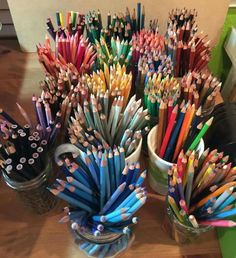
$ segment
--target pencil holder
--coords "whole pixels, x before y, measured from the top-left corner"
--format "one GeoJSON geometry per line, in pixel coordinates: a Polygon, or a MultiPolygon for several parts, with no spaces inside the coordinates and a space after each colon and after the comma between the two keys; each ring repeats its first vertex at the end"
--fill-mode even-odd
{"type": "Polygon", "coordinates": [[[214,227],[208,226],[200,226],[199,228],[195,228],[188,226],[184,225],[178,221],[168,204],[167,205],[166,212],[165,214],[163,226],[163,230],[168,233],[170,237],[176,241],[179,245],[187,244],[192,242],[197,239],[200,235],[212,229],[214,227]]]}
{"type": "MultiPolygon", "coordinates": [[[[168,188],[167,183],[168,173],[168,169],[172,167],[173,163],[166,161],[161,158],[155,153],[156,147],[156,137],[158,128],[158,124],[157,126],[153,127],[149,133],[147,138],[148,152],[149,156],[148,165],[148,177],[149,183],[152,189],[156,192],[162,195],[166,195],[167,193],[168,188]]],[[[204,151],[204,143],[202,139],[197,149],[199,153],[200,156],[203,151],[204,151]]]]}
{"type": "Polygon", "coordinates": [[[79,245],[80,250],[84,252],[87,256],[92,257],[97,257],[101,258],[106,257],[115,257],[123,252],[130,247],[133,242],[135,237],[133,233],[124,234],[107,232],[101,233],[103,234],[99,236],[95,236],[85,229],[72,229],[73,227],[73,223],[72,223],[70,228],[76,244],[79,245]]]}
{"type": "Polygon", "coordinates": [[[138,162],[140,159],[141,152],[142,148],[142,144],[143,140],[142,137],[139,142],[137,147],[133,153],[125,158],[126,165],[127,164],[129,164],[138,162]]]}
{"type": "Polygon", "coordinates": [[[54,178],[52,176],[52,165],[51,160],[44,170],[35,178],[29,181],[21,182],[16,182],[11,179],[3,172],[3,176],[4,180],[9,187],[16,191],[20,199],[29,209],[38,214],[42,214],[47,212],[51,210],[56,204],[57,200],[46,188],[48,186],[53,182],[54,182],[54,178]]]}

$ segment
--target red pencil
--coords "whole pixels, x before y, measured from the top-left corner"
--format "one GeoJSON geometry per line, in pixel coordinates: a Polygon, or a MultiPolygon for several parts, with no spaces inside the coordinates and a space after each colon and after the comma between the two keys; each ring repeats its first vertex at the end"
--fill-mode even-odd
{"type": "Polygon", "coordinates": [[[178,103],[173,110],[171,116],[170,120],[168,124],[166,132],[164,138],[162,142],[160,151],[159,156],[161,159],[164,155],[170,138],[170,136],[175,124],[176,118],[178,111],[178,103]]]}

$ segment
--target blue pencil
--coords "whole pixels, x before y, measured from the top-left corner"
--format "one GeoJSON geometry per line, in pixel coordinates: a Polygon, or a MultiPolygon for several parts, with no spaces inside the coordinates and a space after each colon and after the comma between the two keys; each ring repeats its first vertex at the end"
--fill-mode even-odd
{"type": "Polygon", "coordinates": [[[121,173],[120,162],[120,157],[119,153],[117,149],[115,149],[114,156],[115,173],[116,181],[116,187],[120,186],[119,185],[120,177],[121,173]]]}
{"type": "Polygon", "coordinates": [[[139,188],[135,189],[124,201],[119,204],[120,205],[115,208],[118,209],[119,209],[123,207],[126,207],[127,203],[134,197],[135,197],[135,195],[139,193],[141,190],[140,186],[139,188]]]}
{"type": "Polygon", "coordinates": [[[140,199],[131,207],[130,208],[128,212],[132,214],[136,212],[143,204],[145,204],[147,197],[145,197],[147,196],[143,197],[140,199]]]}
{"type": "Polygon", "coordinates": [[[86,164],[90,170],[90,173],[98,189],[100,188],[100,185],[98,179],[97,173],[94,166],[93,165],[93,164],[88,156],[85,158],[86,164]]]}
{"type": "Polygon", "coordinates": [[[127,184],[126,177],[127,179],[127,175],[129,171],[129,167],[126,165],[121,174],[121,176],[119,184],[123,184],[125,181],[127,184]]]}
{"type": "Polygon", "coordinates": [[[66,178],[68,182],[69,183],[78,188],[84,191],[84,192],[88,192],[87,193],[92,195],[93,194],[93,190],[92,192],[91,188],[89,188],[81,183],[72,177],[70,176],[68,177],[66,177],[66,178]]]}
{"type": "Polygon", "coordinates": [[[133,176],[133,172],[134,174],[135,166],[133,162],[129,167],[129,170],[127,175],[126,180],[127,185],[131,184],[132,182],[131,183],[133,176]]]}
{"type": "Polygon", "coordinates": [[[71,174],[80,182],[88,188],[90,188],[90,186],[89,181],[85,178],[83,173],[82,170],[78,169],[70,169],[71,174]]]}
{"type": "Polygon", "coordinates": [[[137,27],[138,31],[140,31],[141,23],[141,3],[137,3],[137,27]]]}
{"type": "Polygon", "coordinates": [[[67,195],[55,189],[52,189],[48,188],[49,191],[53,193],[53,194],[66,201],[72,205],[80,208],[89,212],[92,212],[93,211],[90,207],[83,203],[79,201],[74,198],[67,195]]]}
{"type": "Polygon", "coordinates": [[[230,196],[221,204],[220,205],[217,209],[218,210],[222,210],[223,209],[229,205],[236,200],[236,194],[233,194],[230,196]]]}
{"type": "Polygon", "coordinates": [[[132,214],[130,213],[123,213],[119,215],[118,215],[107,220],[109,222],[116,223],[127,220],[130,216],[132,214]]]}
{"type": "Polygon", "coordinates": [[[135,186],[141,186],[143,184],[146,177],[146,170],[142,172],[139,177],[137,181],[136,182],[135,186]]]}
{"type": "Polygon", "coordinates": [[[186,108],[184,106],[179,114],[177,121],[174,127],[173,132],[170,139],[169,143],[168,143],[166,151],[164,155],[164,160],[171,161],[172,159],[172,155],[174,151],[175,148],[174,147],[177,140],[180,129],[182,125],[183,120],[186,112],[186,108]]]}
{"type": "Polygon", "coordinates": [[[116,189],[116,184],[115,171],[114,160],[113,155],[113,151],[110,149],[108,153],[108,165],[110,177],[111,191],[112,195],[116,189]]]}
{"type": "Polygon", "coordinates": [[[236,208],[226,211],[222,212],[224,211],[222,211],[219,213],[215,215],[215,214],[212,215],[214,219],[219,218],[223,218],[231,216],[236,215],[236,208]]]}
{"type": "Polygon", "coordinates": [[[140,164],[138,161],[135,166],[135,169],[134,169],[132,178],[130,183],[133,184],[137,181],[139,174],[140,168],[140,164]]]}
{"type": "Polygon", "coordinates": [[[224,203],[224,202],[232,193],[234,189],[234,187],[230,187],[230,188],[224,191],[216,200],[216,201],[212,207],[213,210],[217,209],[220,205],[224,203]]]}
{"type": "Polygon", "coordinates": [[[118,198],[122,193],[124,190],[126,186],[126,183],[125,182],[119,186],[107,202],[101,211],[100,214],[106,214],[107,211],[118,198]]]}
{"type": "Polygon", "coordinates": [[[107,166],[106,161],[104,158],[101,162],[100,171],[100,208],[101,210],[104,206],[106,195],[106,180],[107,166]]]}

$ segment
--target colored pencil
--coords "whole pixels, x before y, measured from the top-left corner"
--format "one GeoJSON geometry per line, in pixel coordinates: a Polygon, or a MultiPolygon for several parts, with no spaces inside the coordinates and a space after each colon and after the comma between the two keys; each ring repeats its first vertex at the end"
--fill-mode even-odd
{"type": "Polygon", "coordinates": [[[187,159],[187,168],[180,172],[180,166],[176,165],[173,166],[168,174],[169,178],[168,182],[169,191],[168,195],[169,205],[176,217],[182,224],[196,228],[205,226],[224,227],[236,227],[236,222],[226,219],[235,214],[235,210],[234,206],[235,202],[235,194],[234,192],[236,184],[235,179],[229,180],[228,182],[226,176],[231,168],[231,163],[227,164],[227,157],[225,158],[223,154],[219,153],[215,149],[210,153],[207,149],[199,158],[194,151],[188,154],[181,152],[179,160],[187,159]],[[184,209],[188,217],[183,217],[181,210],[186,202],[186,207],[184,209]],[[184,184],[180,184],[176,185],[175,181],[180,182],[183,180],[184,184]]]}

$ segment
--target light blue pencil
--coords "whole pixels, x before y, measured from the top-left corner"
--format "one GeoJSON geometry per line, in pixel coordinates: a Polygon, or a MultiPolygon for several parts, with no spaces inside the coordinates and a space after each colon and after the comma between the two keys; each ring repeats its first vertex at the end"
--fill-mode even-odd
{"type": "Polygon", "coordinates": [[[132,192],[131,193],[117,208],[116,206],[116,209],[120,209],[121,208],[126,207],[127,203],[132,199],[134,198],[136,194],[138,194],[141,190],[140,186],[139,188],[137,188],[132,192]]]}
{"type": "Polygon", "coordinates": [[[106,255],[110,247],[110,246],[111,245],[107,244],[102,246],[102,250],[99,252],[98,257],[99,258],[104,258],[106,255]]]}
{"type": "Polygon", "coordinates": [[[143,183],[146,177],[146,170],[142,172],[137,181],[135,185],[136,186],[141,186],[143,183]]]}
{"type": "Polygon", "coordinates": [[[231,216],[236,215],[236,208],[223,212],[221,212],[215,215],[216,214],[211,215],[215,218],[213,219],[218,218],[223,218],[231,216]]]}
{"type": "Polygon", "coordinates": [[[233,193],[234,187],[230,187],[230,188],[224,191],[216,200],[216,201],[212,207],[213,210],[217,209],[221,204],[223,204],[226,199],[233,193]]]}
{"type": "Polygon", "coordinates": [[[122,193],[124,190],[126,186],[126,183],[125,182],[119,186],[118,187],[114,193],[112,195],[103,208],[100,213],[101,214],[105,214],[106,212],[118,198],[122,193]]]}
{"type": "Polygon", "coordinates": [[[128,208],[120,208],[122,209],[117,209],[114,211],[106,215],[98,216],[93,216],[92,219],[96,221],[103,222],[104,222],[112,218],[122,214],[128,211],[128,208]]]}
{"type": "Polygon", "coordinates": [[[226,199],[217,209],[217,210],[221,210],[228,206],[229,205],[236,200],[236,193],[234,193],[226,199]]]}
{"type": "Polygon", "coordinates": [[[88,254],[91,256],[97,252],[101,247],[101,245],[97,244],[96,245],[94,244],[92,248],[88,251],[88,254]]]}
{"type": "Polygon", "coordinates": [[[147,196],[143,197],[136,202],[131,208],[130,206],[129,213],[134,214],[141,206],[145,204],[147,197],[145,197],[147,196]]]}
{"type": "Polygon", "coordinates": [[[107,220],[107,222],[114,223],[116,223],[127,220],[130,216],[132,214],[128,212],[127,213],[123,213],[114,217],[111,218],[107,220]]]}

